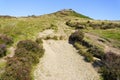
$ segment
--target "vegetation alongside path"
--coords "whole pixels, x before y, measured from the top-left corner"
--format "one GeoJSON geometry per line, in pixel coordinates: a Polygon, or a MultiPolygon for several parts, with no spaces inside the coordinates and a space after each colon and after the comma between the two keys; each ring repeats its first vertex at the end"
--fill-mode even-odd
{"type": "Polygon", "coordinates": [[[111,42],[106,41],[104,38],[100,38],[99,36],[94,35],[90,33],[86,33],[85,35],[91,40],[95,43],[93,44],[97,43],[97,45],[102,45],[104,49],[105,53],[110,52],[117,53],[115,54],[120,54],[120,50],[116,48],[112,47],[113,46],[109,43],[111,42]]]}
{"type": "Polygon", "coordinates": [[[78,13],[70,9],[59,11],[51,14],[47,14],[42,16],[34,16],[36,15],[25,17],[19,17],[21,18],[12,17],[8,16],[0,17],[0,68],[0,80],[55,80],[99,80],[100,76],[95,69],[96,69],[96,65],[98,67],[102,67],[101,72],[104,78],[104,80],[115,80],[120,79],[120,62],[120,55],[119,57],[120,51],[120,22],[110,21],[106,21],[94,20],[88,17],[78,13]],[[74,42],[73,46],[67,41],[71,38],[74,42]],[[40,59],[38,59],[42,56],[44,52],[43,47],[45,50],[45,55],[40,59]],[[44,39],[43,41],[42,43],[42,39],[44,39]],[[94,62],[96,63],[98,64],[94,64],[94,62]],[[9,54],[6,53],[11,53],[9,54]],[[117,55],[115,54],[118,53],[117,55]]]}

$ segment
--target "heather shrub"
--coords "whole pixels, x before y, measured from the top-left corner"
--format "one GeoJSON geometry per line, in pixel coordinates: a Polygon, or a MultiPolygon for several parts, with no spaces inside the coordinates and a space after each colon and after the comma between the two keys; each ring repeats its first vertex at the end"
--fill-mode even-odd
{"type": "Polygon", "coordinates": [[[4,44],[0,44],[0,57],[6,56],[7,48],[6,50],[6,45],[4,44]]]}
{"type": "Polygon", "coordinates": [[[42,44],[43,42],[41,38],[37,38],[35,42],[39,44],[42,44]]]}
{"type": "Polygon", "coordinates": [[[82,41],[84,37],[84,33],[80,30],[78,30],[76,31],[70,35],[69,40],[69,41],[74,43],[75,42],[81,42],[82,41]]]}
{"type": "Polygon", "coordinates": [[[17,49],[15,51],[15,56],[20,57],[24,58],[22,57],[24,57],[29,60],[29,62],[33,64],[37,64],[39,62],[39,58],[42,57],[43,53],[44,53],[43,46],[42,45],[38,45],[37,43],[30,40],[23,40],[25,41],[20,41],[17,45],[17,49]]]}
{"type": "Polygon", "coordinates": [[[12,38],[7,36],[3,34],[0,34],[0,44],[12,45],[11,44],[13,43],[13,39],[12,38]]]}
{"type": "Polygon", "coordinates": [[[120,80],[120,55],[110,52],[106,53],[106,54],[103,60],[104,65],[101,69],[102,74],[105,80],[120,80]]]}
{"type": "Polygon", "coordinates": [[[56,35],[52,36],[49,35],[45,37],[45,40],[53,39],[54,40],[59,40],[59,36],[56,35]]]}
{"type": "Polygon", "coordinates": [[[83,56],[84,56],[85,61],[90,62],[94,61],[93,60],[93,55],[90,53],[83,51],[83,47],[80,43],[76,42],[75,41],[74,46],[78,51],[79,49],[78,53],[82,55],[83,56]]]}
{"type": "Polygon", "coordinates": [[[22,40],[24,41],[20,41],[17,45],[17,48],[23,48],[29,51],[35,52],[39,52],[40,51],[40,47],[39,46],[36,42],[29,40],[22,40]]]}
{"type": "Polygon", "coordinates": [[[81,44],[86,47],[89,48],[93,47],[93,45],[88,42],[84,40],[83,40],[81,44]]]}
{"type": "Polygon", "coordinates": [[[73,22],[70,20],[69,19],[66,23],[66,25],[67,25],[71,27],[75,27],[77,29],[84,29],[86,25],[86,24],[78,22],[73,22]]]}
{"type": "Polygon", "coordinates": [[[74,45],[74,47],[78,50],[83,48],[81,44],[79,42],[75,42],[74,45]]]}
{"type": "Polygon", "coordinates": [[[12,38],[5,35],[4,34],[0,34],[0,57],[6,56],[7,49],[7,45],[11,45],[13,42],[12,38]]]}
{"type": "Polygon", "coordinates": [[[32,65],[39,63],[39,58],[44,54],[42,53],[36,53],[30,52],[23,48],[19,48],[21,49],[16,49],[15,52],[15,56],[20,58],[24,60],[23,62],[26,62],[32,64],[30,65],[34,64],[32,65]]]}
{"type": "Polygon", "coordinates": [[[85,52],[83,55],[85,56],[85,60],[88,62],[92,62],[93,60],[93,55],[91,53],[85,52]]]}
{"type": "Polygon", "coordinates": [[[95,23],[96,22],[91,22],[87,24],[94,29],[109,29],[120,28],[120,24],[119,23],[107,22],[95,23]]]}
{"type": "Polygon", "coordinates": [[[52,39],[57,40],[58,40],[58,36],[53,36],[52,39]]]}
{"type": "Polygon", "coordinates": [[[17,57],[11,57],[13,58],[9,58],[7,61],[7,64],[5,69],[5,73],[2,74],[1,80],[32,80],[31,73],[31,66],[27,63],[23,63],[21,59],[17,57]]]}
{"type": "Polygon", "coordinates": [[[70,26],[71,19],[70,21],[69,19],[66,23],[66,25],[70,26]]]}
{"type": "Polygon", "coordinates": [[[59,38],[60,40],[64,40],[65,38],[66,37],[61,35],[59,38]]]}
{"type": "Polygon", "coordinates": [[[57,26],[55,24],[51,24],[50,27],[50,29],[57,30],[58,30],[57,26]]]}
{"type": "Polygon", "coordinates": [[[104,55],[105,55],[104,51],[100,48],[96,46],[92,46],[94,47],[89,48],[87,52],[91,53],[93,56],[98,58],[103,59],[104,55]]]}
{"type": "Polygon", "coordinates": [[[110,23],[112,22],[108,23],[107,23],[101,26],[101,29],[108,29],[119,28],[120,25],[116,23],[110,23]]]}
{"type": "Polygon", "coordinates": [[[30,55],[29,51],[28,51],[24,48],[17,48],[15,51],[15,56],[18,57],[27,57],[28,55],[29,53],[30,55]]]}
{"type": "Polygon", "coordinates": [[[102,25],[98,23],[95,23],[91,22],[87,24],[94,29],[100,29],[100,28],[102,25]]]}
{"type": "Polygon", "coordinates": [[[15,51],[15,55],[12,57],[7,59],[7,61],[5,71],[2,75],[0,80],[33,80],[31,75],[32,69],[32,67],[38,63],[39,63],[39,59],[44,53],[44,52],[43,48],[41,44],[39,46],[36,42],[29,40],[26,40],[18,42],[17,47],[15,51]]]}
{"type": "Polygon", "coordinates": [[[45,37],[45,40],[48,40],[52,38],[48,35],[48,36],[45,37]]]}
{"type": "Polygon", "coordinates": [[[88,20],[87,23],[88,24],[92,22],[88,20]]]}

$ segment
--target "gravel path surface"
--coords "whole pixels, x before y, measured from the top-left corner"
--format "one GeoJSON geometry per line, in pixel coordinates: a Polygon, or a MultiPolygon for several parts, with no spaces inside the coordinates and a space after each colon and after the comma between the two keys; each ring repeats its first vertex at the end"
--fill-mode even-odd
{"type": "Polygon", "coordinates": [[[45,54],[44,54],[43,58],[40,59],[40,63],[36,66],[36,68],[34,72],[34,79],[37,80],[99,80],[99,75],[95,70],[91,64],[84,61],[82,56],[81,56],[78,54],[76,49],[66,41],[61,41],[47,40],[49,41],[44,41],[43,45],[45,50],[45,54]]]}

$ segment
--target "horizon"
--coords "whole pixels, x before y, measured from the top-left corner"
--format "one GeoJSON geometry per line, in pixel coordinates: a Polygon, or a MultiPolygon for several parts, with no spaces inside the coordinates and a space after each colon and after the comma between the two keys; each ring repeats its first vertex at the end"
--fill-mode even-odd
{"type": "Polygon", "coordinates": [[[120,20],[120,10],[119,12],[120,6],[120,1],[118,0],[112,1],[106,0],[96,1],[98,0],[92,1],[94,2],[88,0],[80,1],[67,1],[69,0],[61,1],[57,1],[53,0],[49,1],[40,1],[36,0],[32,1],[33,0],[29,1],[28,0],[24,1],[25,0],[18,1],[12,0],[14,1],[6,0],[0,0],[0,15],[8,15],[10,16],[21,17],[34,15],[38,16],[41,15],[48,14],[59,11],[59,10],[66,9],[71,9],[75,11],[76,11],[76,12],[97,20],[120,20]]]}

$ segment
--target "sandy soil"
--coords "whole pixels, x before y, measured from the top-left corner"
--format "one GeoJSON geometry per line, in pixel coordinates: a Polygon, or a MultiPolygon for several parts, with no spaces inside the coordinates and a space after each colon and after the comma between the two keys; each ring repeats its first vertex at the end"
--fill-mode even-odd
{"type": "Polygon", "coordinates": [[[45,52],[44,56],[40,59],[40,63],[36,66],[36,68],[34,72],[34,79],[37,80],[99,80],[99,75],[95,70],[91,64],[84,61],[82,56],[81,56],[78,54],[76,49],[66,41],[61,41],[47,40],[49,41],[44,41],[43,45],[45,50],[45,52]]]}
{"type": "Polygon", "coordinates": [[[38,37],[43,39],[48,36],[50,36],[54,34],[54,30],[50,29],[46,30],[44,30],[44,31],[39,33],[38,37]]]}

